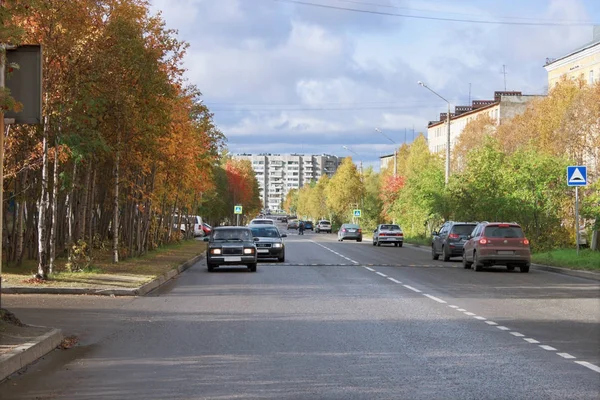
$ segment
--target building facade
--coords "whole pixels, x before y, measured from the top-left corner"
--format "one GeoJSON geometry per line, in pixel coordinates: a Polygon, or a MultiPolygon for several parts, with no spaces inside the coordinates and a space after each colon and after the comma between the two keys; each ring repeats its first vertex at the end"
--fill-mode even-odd
{"type": "Polygon", "coordinates": [[[380,159],[380,171],[384,171],[390,164],[391,163],[393,167],[394,154],[392,153],[393,154],[386,155],[379,157],[380,159]]]}
{"type": "Polygon", "coordinates": [[[310,182],[319,180],[322,175],[333,176],[342,160],[336,156],[323,154],[319,155],[289,154],[238,154],[233,156],[234,159],[250,161],[255,172],[259,185],[261,201],[265,209],[274,210],[279,210],[289,190],[299,188],[310,182]]]}
{"type": "MultiPolygon", "coordinates": [[[[450,137],[451,149],[453,148],[462,132],[468,123],[482,115],[488,115],[498,126],[504,121],[512,119],[515,116],[524,112],[529,102],[533,99],[544,96],[534,95],[524,95],[520,92],[510,91],[511,92],[500,91],[496,91],[494,95],[494,100],[473,100],[471,106],[455,106],[455,113],[451,113],[450,124],[450,137]]],[[[437,121],[430,121],[428,127],[428,145],[431,152],[445,152],[447,143],[447,113],[440,113],[440,119],[437,121]]]]}
{"type": "Polygon", "coordinates": [[[548,85],[549,89],[553,87],[564,77],[571,79],[582,79],[590,85],[600,80],[600,26],[595,26],[592,41],[573,51],[557,59],[547,59],[544,67],[548,74],[548,85]]]}

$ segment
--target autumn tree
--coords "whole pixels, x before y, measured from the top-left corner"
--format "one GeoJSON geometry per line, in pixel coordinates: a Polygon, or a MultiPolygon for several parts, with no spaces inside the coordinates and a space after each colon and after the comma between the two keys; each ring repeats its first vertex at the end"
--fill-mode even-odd
{"type": "Polygon", "coordinates": [[[324,191],[326,198],[326,205],[338,221],[347,221],[351,216],[351,210],[360,206],[363,199],[364,191],[364,187],[361,176],[351,158],[347,157],[342,162],[334,175],[330,180],[324,191]]]}

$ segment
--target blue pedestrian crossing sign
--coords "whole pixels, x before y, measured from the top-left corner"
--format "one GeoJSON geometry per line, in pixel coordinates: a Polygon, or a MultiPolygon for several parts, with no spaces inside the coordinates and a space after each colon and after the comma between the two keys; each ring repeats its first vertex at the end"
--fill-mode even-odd
{"type": "Polygon", "coordinates": [[[353,211],[353,216],[356,217],[361,217],[361,211],[360,209],[356,209],[354,210],[353,211]]]}
{"type": "Polygon", "coordinates": [[[242,214],[242,206],[234,206],[234,214],[242,214]]]}
{"type": "Polygon", "coordinates": [[[567,182],[568,186],[587,186],[587,166],[567,166],[567,182]]]}

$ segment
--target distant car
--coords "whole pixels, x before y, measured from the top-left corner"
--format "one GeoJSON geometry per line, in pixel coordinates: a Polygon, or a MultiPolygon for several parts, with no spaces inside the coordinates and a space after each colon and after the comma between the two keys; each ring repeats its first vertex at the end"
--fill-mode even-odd
{"type": "Polygon", "coordinates": [[[205,235],[210,235],[210,232],[211,234],[213,228],[208,224],[207,223],[203,223],[202,226],[202,230],[203,230],[205,235]]]}
{"type": "Polygon", "coordinates": [[[403,232],[400,226],[395,224],[379,224],[373,233],[373,246],[380,246],[383,244],[392,244],[397,247],[402,247],[404,237],[403,232]]]}
{"type": "Polygon", "coordinates": [[[304,228],[305,230],[309,230],[313,231],[314,230],[314,226],[312,221],[304,221],[304,228]]]}
{"type": "Polygon", "coordinates": [[[257,249],[253,238],[251,229],[246,227],[229,226],[215,228],[209,237],[205,237],[204,241],[208,242],[207,259],[207,267],[209,271],[213,271],[217,267],[224,265],[246,265],[252,272],[256,272],[257,268],[257,249]]]}
{"type": "Polygon", "coordinates": [[[529,240],[525,236],[520,225],[515,223],[497,222],[483,222],[478,224],[468,238],[463,247],[463,266],[466,270],[472,267],[474,271],[481,271],[483,267],[495,265],[505,265],[509,271],[514,270],[518,265],[520,272],[525,273],[529,272],[531,261],[531,253],[529,240]]]}
{"type": "Polygon", "coordinates": [[[347,239],[354,240],[358,242],[362,242],[362,230],[358,224],[352,224],[346,223],[348,224],[343,224],[338,232],[338,241],[342,241],[347,239]]]}
{"type": "Polygon", "coordinates": [[[432,241],[431,248],[433,260],[437,260],[441,254],[444,261],[448,261],[452,257],[458,257],[462,256],[464,243],[465,243],[469,234],[471,234],[477,225],[477,222],[465,222],[447,221],[440,227],[439,231],[432,232],[432,241]]]}
{"type": "Polygon", "coordinates": [[[298,229],[299,225],[299,222],[297,220],[293,220],[288,222],[287,227],[288,230],[293,229],[298,229]]]}
{"type": "Polygon", "coordinates": [[[205,236],[205,233],[202,227],[203,221],[201,217],[196,215],[183,216],[173,215],[174,228],[179,228],[183,235],[188,231],[188,229],[192,232],[194,237],[205,236]]]}
{"type": "Polygon", "coordinates": [[[285,234],[281,234],[277,228],[266,225],[252,225],[250,228],[255,239],[255,243],[257,248],[257,256],[259,259],[264,258],[276,258],[280,262],[285,262],[285,245],[282,239],[288,236],[285,234]]]}
{"type": "Polygon", "coordinates": [[[326,220],[319,220],[315,228],[315,232],[317,233],[324,232],[331,233],[332,229],[332,227],[330,221],[326,220]]]}
{"type": "Polygon", "coordinates": [[[288,221],[287,217],[282,217],[281,220],[282,223],[287,223],[288,221]]]}
{"type": "Polygon", "coordinates": [[[274,221],[272,219],[262,218],[257,218],[250,221],[249,225],[256,225],[260,224],[271,225],[275,225],[274,221]]]}

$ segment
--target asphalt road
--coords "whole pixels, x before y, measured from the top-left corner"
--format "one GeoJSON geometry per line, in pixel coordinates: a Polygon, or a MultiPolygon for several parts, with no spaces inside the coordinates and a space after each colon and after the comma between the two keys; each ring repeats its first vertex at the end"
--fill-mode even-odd
{"type": "Polygon", "coordinates": [[[59,327],[81,338],[79,347],[54,352],[19,376],[0,384],[1,399],[21,399],[407,399],[598,399],[600,395],[600,288],[599,282],[534,270],[527,274],[499,269],[481,272],[462,269],[459,262],[432,261],[428,252],[408,247],[373,247],[370,242],[337,242],[334,235],[309,233],[303,236],[289,235],[286,246],[286,264],[260,263],[256,274],[241,268],[225,268],[209,274],[202,262],[147,297],[132,299],[80,296],[3,296],[5,304],[25,322],[59,327]]]}

